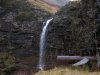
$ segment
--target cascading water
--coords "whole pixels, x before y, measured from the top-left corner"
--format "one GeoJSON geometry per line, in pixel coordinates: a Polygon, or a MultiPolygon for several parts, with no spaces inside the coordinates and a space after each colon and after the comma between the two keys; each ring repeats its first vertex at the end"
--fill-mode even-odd
{"type": "Polygon", "coordinates": [[[45,57],[45,46],[46,34],[47,28],[49,24],[53,19],[52,17],[51,19],[47,20],[45,26],[43,28],[40,38],[40,48],[39,59],[39,63],[38,68],[41,70],[43,70],[45,65],[44,59],[45,61],[44,55],[45,57]]]}

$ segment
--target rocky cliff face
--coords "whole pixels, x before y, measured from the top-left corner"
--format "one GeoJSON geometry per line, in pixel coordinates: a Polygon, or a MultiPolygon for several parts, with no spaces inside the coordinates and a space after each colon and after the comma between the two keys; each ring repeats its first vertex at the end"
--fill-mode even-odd
{"type": "MultiPolygon", "coordinates": [[[[28,3],[27,0],[0,0],[0,53],[5,53],[3,54],[7,53],[8,55],[12,55],[12,57],[16,58],[16,61],[19,62],[18,64],[28,65],[29,66],[28,64],[37,66],[35,61],[37,61],[38,55],[38,53],[37,53],[39,49],[38,50],[39,44],[38,46],[39,40],[39,38],[43,23],[43,21],[44,21],[51,15],[45,11],[40,9],[35,6],[28,3]],[[29,62],[30,61],[32,62],[29,62]]],[[[1,59],[0,57],[0,61],[2,62],[1,59]]]]}
{"type": "Polygon", "coordinates": [[[84,1],[84,0],[80,3],[77,3],[73,2],[68,4],[65,6],[57,13],[56,14],[54,18],[54,20],[49,28],[48,38],[47,43],[48,41],[47,45],[47,49],[56,50],[58,50],[59,53],[58,54],[73,55],[80,55],[80,52],[78,51],[84,50],[86,51],[86,55],[94,55],[96,54],[96,50],[95,47],[96,49],[95,43],[96,45],[95,41],[96,39],[95,35],[96,31],[98,28],[96,28],[98,23],[95,21],[99,18],[96,15],[100,12],[96,10],[100,9],[99,8],[99,7],[96,1],[94,0],[90,1],[92,0],[86,1],[88,0],[84,1]],[[69,52],[69,54],[68,53],[69,49],[71,52],[69,52]],[[72,50],[76,50],[76,54],[75,51],[72,50]],[[89,53],[90,51],[90,54],[89,53]]]}

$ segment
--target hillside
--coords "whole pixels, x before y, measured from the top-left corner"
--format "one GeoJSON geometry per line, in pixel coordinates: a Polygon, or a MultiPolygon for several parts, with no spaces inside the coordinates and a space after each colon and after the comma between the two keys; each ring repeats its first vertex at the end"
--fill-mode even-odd
{"type": "MultiPolygon", "coordinates": [[[[76,2],[72,2],[68,4],[63,7],[55,14],[54,19],[49,27],[48,33],[46,46],[46,50],[48,51],[46,55],[52,55],[51,58],[49,56],[51,63],[51,65],[55,63],[53,56],[54,57],[58,55],[59,56],[77,56],[97,56],[97,61],[99,65],[98,66],[100,65],[100,34],[100,23],[99,25],[100,19],[100,15],[99,17],[100,12],[100,10],[99,12],[100,6],[95,2],[97,1],[92,0],[86,1],[88,0],[82,0],[82,3],[76,2]],[[54,63],[53,62],[54,60],[54,63]]],[[[62,63],[64,64],[63,61],[62,63]]],[[[50,62],[49,63],[50,65],[50,62]]]]}
{"type": "MultiPolygon", "coordinates": [[[[54,49],[61,51],[61,52],[58,53],[63,55],[64,51],[65,51],[66,54],[64,55],[70,55],[70,54],[67,54],[67,50],[72,50],[72,52],[71,51],[71,55],[76,55],[74,54],[76,53],[72,53],[73,51],[74,52],[74,50],[85,50],[87,55],[89,51],[86,50],[93,50],[93,53],[89,54],[95,55],[96,52],[95,47],[95,40],[96,38],[94,36],[94,31],[99,29],[95,29],[96,23],[99,23],[95,20],[99,18],[94,16],[97,15],[96,9],[97,10],[100,8],[96,6],[98,5],[95,5],[95,3],[92,3],[87,1],[87,2],[88,3],[84,4],[85,2],[82,4],[75,2],[70,3],[61,8],[55,15],[54,18],[53,23],[50,25],[49,30],[50,33],[48,35],[48,43],[47,48],[50,49],[51,47],[51,50],[54,49]],[[88,4],[90,5],[87,5],[88,4]]],[[[99,32],[98,33],[99,35],[99,32]]]]}
{"type": "Polygon", "coordinates": [[[7,75],[8,75],[8,72],[11,72],[11,70],[15,70],[15,69],[20,67],[21,68],[29,68],[30,65],[32,65],[32,67],[36,67],[38,63],[36,62],[38,62],[37,57],[38,59],[39,44],[38,46],[39,40],[39,39],[41,31],[43,24],[44,21],[51,16],[51,14],[45,10],[42,9],[35,5],[29,4],[31,3],[27,1],[29,0],[0,0],[0,75],[5,75],[7,73],[7,75]],[[32,60],[33,59],[35,60],[32,60]],[[29,62],[30,61],[32,62],[29,62]]]}
{"type": "Polygon", "coordinates": [[[58,12],[56,11],[60,8],[58,6],[48,5],[50,4],[46,3],[42,0],[27,0],[29,3],[34,5],[48,12],[53,13],[58,12]]]}
{"type": "Polygon", "coordinates": [[[60,7],[61,7],[68,3],[70,0],[41,0],[43,1],[50,4],[60,7]]]}
{"type": "MultiPolygon", "coordinates": [[[[99,1],[95,0],[81,0],[81,2],[79,2],[80,0],[75,1],[77,2],[71,2],[68,4],[59,9],[59,7],[47,3],[42,1],[43,0],[0,0],[0,75],[17,75],[21,74],[20,72],[25,75],[33,75],[30,73],[33,73],[38,71],[40,72],[34,74],[39,75],[45,75],[50,73],[50,75],[61,75],[66,75],[67,72],[70,75],[74,75],[74,73],[78,74],[82,73],[84,75],[96,75],[97,71],[92,72],[88,72],[90,71],[99,69],[100,65],[100,8],[99,1]],[[68,63],[61,61],[61,63],[57,60],[57,56],[60,56],[58,55],[77,56],[93,56],[97,58],[97,60],[91,61],[90,61],[85,65],[79,67],[75,67],[75,69],[74,70],[69,68],[58,68],[64,65],[66,67],[71,65],[77,61],[68,62],[68,63]],[[47,32],[49,33],[44,33],[48,36],[44,39],[43,45],[45,44],[44,50],[42,52],[44,51],[44,54],[39,51],[40,42],[40,38],[43,27],[45,24],[48,25],[47,32]],[[44,58],[43,62],[45,62],[45,66],[43,63],[43,69],[48,71],[39,71],[38,63],[39,63],[39,54],[44,58]],[[77,70],[77,68],[87,68],[90,70],[83,71],[77,70]],[[53,17],[53,20],[48,22],[48,18],[49,19],[53,17]],[[51,70],[48,70],[52,68],[55,68],[51,70]],[[63,64],[65,63],[66,65],[63,64]]],[[[50,1],[52,0],[47,0],[50,1]]],[[[40,67],[41,69],[41,64],[40,67]]]]}

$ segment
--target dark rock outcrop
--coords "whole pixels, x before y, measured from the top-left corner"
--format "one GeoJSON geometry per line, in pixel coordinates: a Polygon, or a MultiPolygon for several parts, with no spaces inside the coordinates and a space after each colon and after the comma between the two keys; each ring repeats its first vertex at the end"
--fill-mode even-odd
{"type": "Polygon", "coordinates": [[[18,62],[17,65],[20,66],[20,64],[29,66],[32,65],[31,68],[34,67],[36,67],[38,63],[37,64],[38,60],[39,45],[38,42],[39,44],[39,39],[42,28],[43,22],[48,19],[47,18],[51,16],[52,15],[47,12],[43,10],[42,10],[35,6],[28,3],[27,0],[0,0],[0,53],[7,53],[13,57],[14,57],[17,62],[18,62]]]}
{"type": "MultiPolygon", "coordinates": [[[[96,48],[95,43],[96,38],[94,36],[96,32],[97,29],[100,29],[98,28],[94,28],[98,26],[96,25],[100,23],[96,23],[97,16],[96,18],[96,16],[99,11],[97,12],[97,11],[99,8],[97,4],[96,0],[92,0],[92,1],[90,0],[86,1],[88,0],[84,0],[80,3],[78,3],[74,2],[70,3],[65,6],[57,13],[56,14],[52,23],[49,28],[49,30],[47,42],[47,50],[53,50],[53,49],[58,51],[59,52],[61,53],[59,54],[66,54],[64,55],[68,54],[66,50],[78,50],[80,52],[80,50],[86,50],[86,53],[89,54],[89,52],[91,52],[90,55],[96,55],[96,50],[97,52],[96,48]],[[91,51],[89,51],[90,49],[91,51]]],[[[74,55],[75,55],[77,54],[70,52],[74,55]]],[[[77,55],[81,55],[81,53],[77,53],[79,54],[77,55]]],[[[69,54],[70,56],[70,53],[69,54]]]]}

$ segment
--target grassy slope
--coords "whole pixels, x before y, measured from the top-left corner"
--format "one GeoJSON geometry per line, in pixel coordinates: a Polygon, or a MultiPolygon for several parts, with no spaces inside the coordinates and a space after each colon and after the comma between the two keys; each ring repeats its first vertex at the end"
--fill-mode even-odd
{"type": "Polygon", "coordinates": [[[27,0],[28,2],[38,7],[51,13],[53,13],[57,12],[57,11],[59,8],[49,5],[45,3],[40,0],[35,0],[37,1],[33,0],[27,0]]]}
{"type": "Polygon", "coordinates": [[[55,68],[55,69],[47,71],[41,71],[35,74],[36,75],[100,75],[100,71],[98,72],[94,71],[96,72],[91,72],[84,70],[73,69],[63,68],[55,68]]]}

